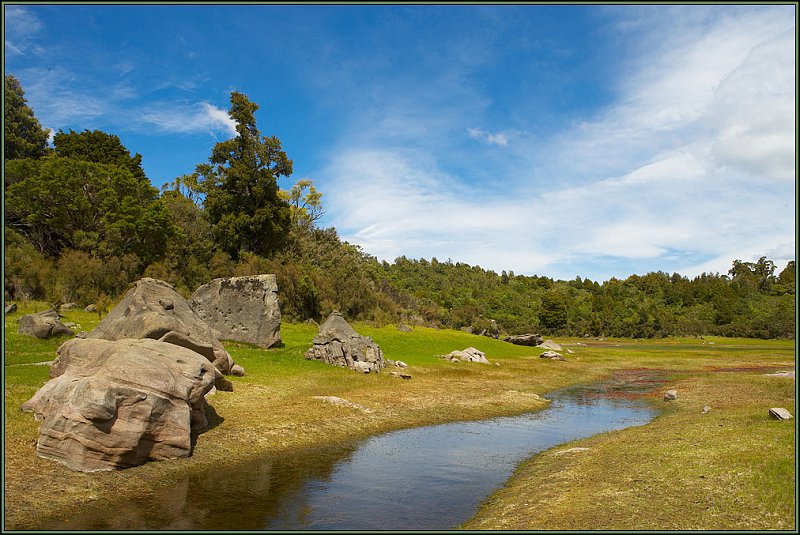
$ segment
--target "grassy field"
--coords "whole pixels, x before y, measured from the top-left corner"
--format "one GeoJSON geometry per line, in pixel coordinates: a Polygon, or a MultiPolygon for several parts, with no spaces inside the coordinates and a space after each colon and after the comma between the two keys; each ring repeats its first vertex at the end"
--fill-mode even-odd
{"type": "MultiPolygon", "coordinates": [[[[458,332],[417,327],[412,333],[357,324],[354,328],[378,341],[387,358],[408,362],[412,381],[400,380],[385,373],[365,375],[301,358],[317,330],[314,325],[282,325],[283,348],[265,350],[234,342],[224,344],[248,375],[232,379],[235,390],[210,396],[212,429],[200,436],[190,459],[152,463],[124,471],[82,474],[35,455],[38,422],[18,407],[48,380],[49,367],[33,363],[52,361],[61,340],[42,341],[16,334],[18,317],[47,307],[29,303],[5,318],[5,445],[5,529],[34,529],[46,519],[63,517],[89,503],[133,496],[166,486],[190,473],[269,454],[276,455],[306,447],[348,441],[391,430],[450,421],[476,419],[534,411],[546,404],[536,396],[563,386],[597,380],[623,369],[654,368],[669,370],[670,386],[679,389],[680,399],[665,406],[660,400],[663,388],[649,397],[666,411],[650,425],[595,437],[576,443],[590,450],[557,455],[567,445],[538,455],[521,466],[505,488],[493,495],[465,527],[472,529],[711,529],[794,528],[795,423],[769,420],[766,409],[779,405],[795,412],[795,380],[762,375],[771,370],[795,368],[794,342],[712,338],[646,341],[620,340],[557,340],[573,351],[563,363],[537,358],[542,351],[458,332]],[[493,364],[449,363],[435,356],[472,345],[483,351],[493,364]],[[312,397],[335,395],[369,408],[372,412],[325,404],[312,397]],[[706,404],[713,408],[708,414],[699,414],[706,404]]],[[[97,314],[67,310],[65,319],[89,331],[98,321],[97,314]]]]}

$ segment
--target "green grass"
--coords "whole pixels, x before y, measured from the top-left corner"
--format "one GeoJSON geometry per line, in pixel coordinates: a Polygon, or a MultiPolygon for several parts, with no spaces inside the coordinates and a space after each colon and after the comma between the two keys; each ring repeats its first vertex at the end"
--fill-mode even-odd
{"type": "MultiPolygon", "coordinates": [[[[469,526],[523,529],[593,529],[602,525],[666,528],[701,525],[705,529],[734,525],[743,505],[764,515],[763,526],[778,528],[794,523],[792,504],[794,467],[792,426],[766,420],[762,404],[774,403],[794,411],[794,381],[761,376],[764,371],[713,372],[718,368],[763,366],[765,370],[794,368],[794,342],[707,338],[708,345],[697,339],[605,340],[561,339],[567,363],[538,358],[541,349],[514,345],[461,332],[416,327],[412,333],[402,333],[392,326],[353,325],[360,333],[373,337],[389,359],[406,361],[412,381],[403,381],[384,373],[366,375],[302,358],[318,329],[312,325],[282,324],[283,347],[265,350],[247,344],[225,341],[225,346],[246,371],[245,377],[231,377],[235,392],[220,392],[209,398],[219,424],[199,437],[192,457],[178,461],[154,462],[125,471],[89,474],[78,473],[34,455],[38,423],[18,407],[48,380],[48,367],[23,364],[53,360],[60,341],[37,340],[16,333],[16,318],[32,310],[24,309],[5,318],[6,529],[35,529],[44,519],[70,515],[70,511],[98,500],[103,502],[157,490],[198,471],[305,448],[347,442],[390,430],[460,420],[479,419],[538,410],[547,403],[534,397],[564,386],[603,379],[618,369],[663,368],[680,391],[680,399],[650,425],[594,437],[584,442],[592,448],[583,458],[544,454],[524,464],[506,489],[500,491],[469,526]],[[485,352],[492,365],[448,362],[436,356],[472,346],[485,352]],[[311,397],[336,395],[374,410],[370,413],[324,404],[311,397]],[[719,512],[707,516],[692,502],[705,496],[713,500],[719,512]],[[710,467],[702,487],[693,478],[701,461],[710,467]],[[704,403],[715,409],[702,420],[698,415],[704,403]],[[771,444],[759,461],[757,444],[771,444]],[[603,511],[612,509],[614,522],[603,520],[603,511]],[[738,500],[723,498],[735,485],[738,500]],[[525,492],[514,492],[515,480],[525,492]],[[507,511],[521,512],[511,519],[507,511]]],[[[97,314],[67,310],[65,321],[74,321],[87,331],[97,325],[97,314]]]]}

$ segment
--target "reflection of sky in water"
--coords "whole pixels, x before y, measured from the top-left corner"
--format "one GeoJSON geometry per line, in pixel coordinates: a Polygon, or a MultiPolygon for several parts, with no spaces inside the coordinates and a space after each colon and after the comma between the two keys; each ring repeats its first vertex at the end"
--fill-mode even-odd
{"type": "Polygon", "coordinates": [[[375,436],[361,442],[303,451],[295,455],[195,473],[171,487],[153,491],[143,489],[140,499],[86,507],[66,520],[44,520],[41,529],[108,530],[135,529],[218,530],[307,529],[449,529],[470,518],[481,501],[503,484],[522,460],[537,452],[565,442],[608,431],[645,423],[655,416],[642,401],[602,396],[603,392],[643,391],[642,385],[604,384],[600,386],[574,387],[546,395],[553,401],[551,408],[532,414],[408,429],[375,436]]]}
{"type": "Polygon", "coordinates": [[[627,400],[580,396],[590,389],[552,392],[553,407],[535,414],[473,422],[454,423],[399,431],[373,437],[363,442],[353,455],[336,466],[329,479],[309,481],[304,487],[299,502],[281,504],[276,516],[266,522],[267,529],[448,529],[468,519],[482,500],[504,483],[518,463],[534,453],[565,442],[607,431],[646,423],[654,416],[643,404],[627,400]]]}

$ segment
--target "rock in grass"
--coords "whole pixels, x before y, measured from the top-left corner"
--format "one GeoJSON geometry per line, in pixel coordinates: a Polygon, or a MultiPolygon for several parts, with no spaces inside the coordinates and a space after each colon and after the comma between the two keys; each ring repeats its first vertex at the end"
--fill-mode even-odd
{"type": "Polygon", "coordinates": [[[787,409],[783,408],[769,408],[769,415],[773,418],[780,420],[789,420],[793,418],[791,414],[787,409]]]}
{"type": "Polygon", "coordinates": [[[360,410],[366,413],[371,413],[374,412],[370,409],[361,405],[354,403],[342,398],[335,396],[312,396],[313,399],[317,399],[330,404],[348,407],[360,410]]]}
{"type": "Polygon", "coordinates": [[[523,334],[521,335],[516,335],[506,336],[503,340],[510,343],[517,345],[530,346],[536,346],[543,343],[544,339],[538,334],[523,334]]]}
{"type": "Polygon", "coordinates": [[[192,295],[191,305],[195,312],[211,327],[220,333],[220,338],[254,344],[264,348],[276,347],[282,343],[280,331],[281,318],[277,295],[278,289],[276,275],[272,274],[256,275],[213,279],[210,283],[198,288],[192,295]]]}
{"type": "Polygon", "coordinates": [[[707,414],[709,411],[710,413],[711,407],[709,406],[704,406],[701,412],[701,414],[707,414]]]}
{"type": "Polygon", "coordinates": [[[16,303],[11,303],[5,307],[5,314],[9,314],[17,311],[17,307],[16,303]]]}
{"type": "Polygon", "coordinates": [[[559,344],[551,340],[547,340],[535,346],[537,347],[550,350],[557,351],[561,351],[563,347],[559,344]]]}
{"type": "Polygon", "coordinates": [[[401,323],[397,325],[396,329],[400,332],[409,333],[413,331],[414,330],[410,327],[404,324],[401,323]]]}
{"type": "Polygon", "coordinates": [[[566,359],[560,354],[555,351],[546,351],[540,355],[540,358],[547,358],[553,360],[562,361],[566,361],[566,359]]]}
{"type": "Polygon", "coordinates": [[[473,347],[469,347],[462,351],[457,350],[445,355],[439,356],[452,362],[457,362],[461,361],[470,362],[477,362],[486,364],[490,364],[483,352],[473,347]]]}
{"type": "Polygon", "coordinates": [[[339,312],[334,311],[320,327],[319,331],[313,340],[313,345],[305,354],[306,359],[320,360],[329,364],[348,368],[365,373],[378,372],[386,366],[382,351],[376,343],[368,336],[359,335],[346,321],[339,312]]]}
{"type": "Polygon", "coordinates": [[[50,309],[39,313],[23,315],[18,321],[18,332],[41,339],[47,339],[52,337],[65,336],[71,336],[75,333],[60,321],[58,313],[54,310],[50,309]]]}
{"type": "Polygon", "coordinates": [[[149,460],[175,459],[190,456],[192,444],[191,436],[207,429],[205,394],[211,390],[218,372],[204,356],[185,348],[152,339],[125,339],[117,341],[75,338],[62,344],[50,370],[51,379],[29,400],[22,405],[22,411],[34,412],[41,424],[36,449],[38,456],[59,461],[74,470],[86,472],[121,469],[143,464],[149,460]]]}
{"type": "Polygon", "coordinates": [[[408,380],[412,378],[411,375],[404,373],[393,371],[388,373],[391,374],[389,375],[403,379],[408,380]]]}
{"type": "Polygon", "coordinates": [[[678,398],[678,394],[677,390],[672,389],[667,391],[664,396],[664,401],[670,401],[675,400],[678,398]]]}

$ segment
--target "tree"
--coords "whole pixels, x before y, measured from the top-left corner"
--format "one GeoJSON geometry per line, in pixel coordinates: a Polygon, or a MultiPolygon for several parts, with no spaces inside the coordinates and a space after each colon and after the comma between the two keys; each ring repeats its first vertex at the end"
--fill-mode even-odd
{"type": "Polygon", "coordinates": [[[147,263],[163,256],[167,242],[174,232],[174,227],[162,202],[157,196],[157,189],[135,178],[129,170],[120,166],[82,161],[71,158],[48,158],[36,161],[32,167],[30,160],[15,160],[6,163],[6,175],[16,176],[22,168],[25,176],[13,178],[7,192],[5,208],[6,223],[29,239],[41,252],[54,257],[60,255],[64,249],[81,249],[95,256],[105,256],[132,253],[147,263]]]}
{"type": "Polygon", "coordinates": [[[127,148],[122,143],[118,136],[110,134],[97,130],[78,133],[70,129],[68,133],[61,131],[55,134],[53,141],[57,157],[68,158],[89,162],[115,165],[125,168],[138,180],[142,182],[149,182],[141,165],[142,157],[139,153],[132,156],[127,148]]]}
{"type": "Polygon", "coordinates": [[[311,227],[319,220],[324,213],[321,203],[322,193],[317,190],[310,179],[301,179],[288,191],[284,190],[280,190],[279,195],[290,205],[290,217],[293,225],[298,225],[306,227],[311,227]]]}
{"type": "Polygon", "coordinates": [[[49,129],[43,129],[32,110],[27,104],[21,84],[17,78],[12,75],[6,75],[4,89],[4,160],[31,158],[40,158],[46,154],[49,129]]]}
{"type": "Polygon", "coordinates": [[[251,252],[266,256],[280,249],[285,242],[290,223],[290,205],[280,197],[277,178],[290,176],[292,172],[292,162],[281,148],[281,142],[275,137],[262,137],[257,128],[254,113],[260,108],[242,93],[231,92],[229,116],[236,122],[237,137],[215,144],[208,163],[196,166],[202,188],[205,193],[204,207],[212,226],[212,230],[217,247],[229,253],[236,260],[241,252],[251,252]]]}

